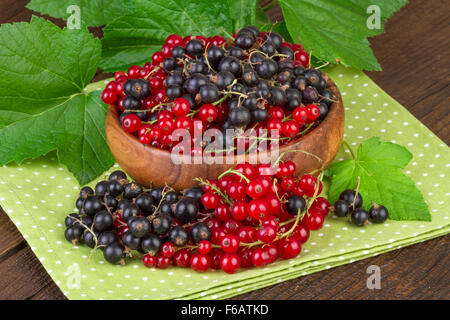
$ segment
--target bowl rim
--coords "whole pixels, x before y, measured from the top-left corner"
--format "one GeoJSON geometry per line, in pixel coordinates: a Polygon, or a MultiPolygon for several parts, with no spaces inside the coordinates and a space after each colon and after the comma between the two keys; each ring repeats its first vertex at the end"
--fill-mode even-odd
{"type": "MultiPolygon", "coordinates": [[[[342,98],[340,91],[335,82],[325,73],[322,70],[322,75],[326,80],[327,84],[326,88],[332,92],[335,98],[336,102],[333,101],[329,108],[329,112],[324,120],[318,125],[304,135],[286,144],[279,147],[279,154],[291,149],[293,145],[296,145],[307,139],[315,132],[323,129],[331,125],[331,121],[336,117],[337,117],[339,112],[344,113],[342,98]]],[[[145,148],[152,153],[159,156],[171,158],[171,151],[143,144],[139,142],[138,138],[122,129],[118,120],[119,114],[117,107],[114,105],[109,105],[106,119],[108,119],[110,115],[115,121],[111,122],[114,129],[119,129],[127,138],[131,139],[142,147],[145,148]]],[[[234,163],[243,163],[247,161],[249,156],[254,155],[254,153],[245,154],[233,155],[234,163]]],[[[177,156],[181,158],[190,159],[195,164],[195,158],[203,158],[203,156],[195,156],[185,154],[177,156]]],[[[258,157],[270,157],[270,150],[266,150],[261,152],[255,152],[258,157]]],[[[108,129],[109,120],[105,120],[105,125],[108,129]]],[[[182,159],[180,163],[184,163],[182,159]]]]}

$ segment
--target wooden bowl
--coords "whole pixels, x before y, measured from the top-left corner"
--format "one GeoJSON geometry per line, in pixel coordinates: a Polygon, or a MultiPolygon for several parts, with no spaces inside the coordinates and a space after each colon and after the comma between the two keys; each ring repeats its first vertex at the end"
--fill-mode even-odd
{"type": "MultiPolygon", "coordinates": [[[[106,118],[106,134],[109,147],[113,155],[122,169],[143,186],[163,186],[167,184],[177,190],[182,190],[196,184],[193,180],[196,176],[206,179],[214,179],[223,172],[239,163],[247,162],[250,155],[235,155],[233,163],[227,164],[181,164],[177,165],[172,162],[170,151],[144,145],[134,136],[124,131],[118,121],[119,115],[116,107],[110,105],[106,118]]],[[[327,117],[315,128],[302,137],[289,144],[280,146],[279,153],[289,150],[296,150],[300,149],[316,155],[323,160],[323,164],[312,156],[299,152],[286,154],[282,159],[295,161],[297,168],[296,174],[301,175],[329,165],[336,155],[342,143],[344,128],[344,110],[340,93],[336,85],[328,76],[324,75],[327,82],[327,87],[334,95],[337,102],[333,102],[329,109],[327,117]]],[[[270,157],[270,153],[265,155],[270,157]]]]}

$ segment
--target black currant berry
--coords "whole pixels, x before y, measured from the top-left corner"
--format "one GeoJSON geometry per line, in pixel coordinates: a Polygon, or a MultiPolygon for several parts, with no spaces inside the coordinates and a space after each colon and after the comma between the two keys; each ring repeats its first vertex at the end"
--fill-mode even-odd
{"type": "Polygon", "coordinates": [[[76,207],[79,211],[80,212],[82,211],[83,205],[85,199],[81,197],[79,197],[76,201],[76,207]]]}
{"type": "Polygon", "coordinates": [[[387,208],[381,205],[374,203],[372,207],[370,208],[369,213],[369,218],[371,222],[376,223],[383,223],[388,218],[389,214],[387,208]]]}
{"type": "Polygon", "coordinates": [[[163,199],[168,202],[173,203],[174,203],[178,201],[178,194],[174,191],[170,191],[166,193],[165,194],[163,199]]]}
{"type": "Polygon", "coordinates": [[[300,76],[297,76],[293,79],[291,84],[292,88],[298,89],[298,90],[302,91],[306,89],[307,83],[307,79],[302,75],[298,75],[300,76]]]}
{"type": "Polygon", "coordinates": [[[127,207],[132,204],[132,201],[128,199],[123,199],[119,201],[117,208],[118,211],[122,211],[123,213],[123,210],[127,207]]]}
{"type": "Polygon", "coordinates": [[[153,213],[154,209],[153,202],[153,198],[149,193],[145,192],[146,193],[141,193],[140,195],[136,197],[135,204],[138,205],[138,206],[142,212],[150,214],[153,213]]]}
{"type": "Polygon", "coordinates": [[[285,56],[284,58],[290,60],[290,61],[294,60],[294,52],[291,48],[287,47],[281,47],[277,49],[278,53],[285,56]]]}
{"type": "Polygon", "coordinates": [[[268,111],[265,109],[261,108],[257,108],[251,112],[252,116],[252,120],[258,123],[265,122],[268,116],[268,111]]]}
{"type": "Polygon", "coordinates": [[[98,196],[102,197],[107,193],[109,193],[109,182],[107,181],[101,181],[97,183],[95,187],[95,194],[98,196]]]}
{"type": "Polygon", "coordinates": [[[160,213],[165,214],[172,215],[173,213],[173,203],[165,200],[163,200],[160,205],[159,210],[160,213]]]}
{"type": "Polygon", "coordinates": [[[101,232],[105,231],[110,230],[114,227],[114,220],[111,214],[106,211],[107,210],[102,210],[95,214],[93,221],[96,230],[100,231],[101,232]]]}
{"type": "Polygon", "coordinates": [[[321,102],[323,102],[329,106],[333,103],[334,97],[331,91],[327,89],[325,89],[321,91],[321,102]]]}
{"type": "Polygon", "coordinates": [[[72,225],[65,230],[65,234],[64,234],[67,241],[71,242],[72,244],[77,245],[80,241],[82,237],[83,233],[83,228],[79,225],[72,225]]]}
{"type": "Polygon", "coordinates": [[[236,36],[235,41],[235,45],[245,50],[250,49],[253,45],[255,42],[255,38],[251,32],[239,32],[236,36]]]}
{"type": "Polygon", "coordinates": [[[283,42],[283,39],[280,34],[274,31],[270,31],[265,34],[264,39],[265,40],[272,43],[275,47],[276,49],[280,48],[283,42]]]}
{"type": "Polygon", "coordinates": [[[272,78],[278,71],[278,65],[274,60],[270,59],[266,58],[268,59],[264,59],[261,63],[256,66],[256,70],[259,75],[263,78],[268,79],[272,78]]]}
{"type": "Polygon", "coordinates": [[[143,192],[142,186],[135,182],[131,182],[131,183],[126,184],[124,188],[124,192],[123,194],[124,198],[131,199],[136,197],[143,192]]]}
{"type": "Polygon", "coordinates": [[[311,68],[311,69],[306,70],[304,75],[308,82],[308,84],[312,86],[317,88],[320,84],[322,78],[321,73],[319,70],[311,68]]]}
{"type": "Polygon", "coordinates": [[[286,58],[281,58],[278,62],[278,69],[281,70],[288,69],[292,71],[293,78],[295,76],[296,76],[293,71],[295,64],[294,66],[294,61],[290,59],[286,58]]]}
{"type": "Polygon", "coordinates": [[[251,119],[251,115],[249,110],[243,107],[238,107],[231,109],[229,115],[229,119],[233,126],[240,127],[246,126],[249,123],[251,119]]]}
{"type": "Polygon", "coordinates": [[[140,101],[135,98],[131,96],[127,96],[123,99],[122,104],[123,108],[126,110],[136,110],[140,109],[141,105],[140,101]]]}
{"type": "Polygon", "coordinates": [[[177,98],[181,97],[183,94],[183,90],[181,86],[179,85],[172,85],[166,89],[166,95],[170,100],[174,100],[177,98]]]}
{"type": "Polygon", "coordinates": [[[252,26],[247,26],[239,30],[238,34],[243,33],[250,33],[252,34],[254,38],[256,38],[260,37],[260,33],[259,29],[255,26],[254,26],[250,25],[252,26]]]}
{"type": "Polygon", "coordinates": [[[83,234],[83,243],[87,245],[88,247],[93,248],[96,246],[96,236],[98,240],[98,238],[100,234],[98,231],[94,230],[94,234],[91,230],[85,230],[83,234]]]}
{"type": "Polygon", "coordinates": [[[287,88],[285,92],[286,96],[287,101],[295,99],[301,102],[301,93],[298,89],[292,88],[287,88]]]}
{"type": "Polygon", "coordinates": [[[306,104],[310,104],[318,100],[319,96],[316,88],[309,86],[307,87],[306,87],[302,93],[302,101],[306,104]]]}
{"type": "Polygon", "coordinates": [[[166,234],[170,229],[172,223],[172,219],[170,215],[166,214],[160,214],[153,219],[152,222],[153,233],[160,235],[166,234]]]}
{"type": "Polygon", "coordinates": [[[184,58],[185,53],[186,51],[184,47],[180,46],[175,46],[172,50],[172,57],[176,59],[180,59],[184,58]]]}
{"type": "Polygon", "coordinates": [[[325,103],[321,102],[318,105],[320,112],[320,116],[319,114],[318,120],[323,120],[326,116],[328,113],[329,109],[327,105],[325,103]]]}
{"type": "Polygon", "coordinates": [[[238,60],[242,60],[244,57],[244,53],[242,49],[235,46],[229,46],[227,49],[229,56],[237,58],[238,60]]]}
{"type": "Polygon", "coordinates": [[[186,189],[183,193],[183,197],[188,197],[192,198],[197,201],[201,201],[200,200],[204,193],[202,187],[196,186],[197,187],[192,187],[188,189],[186,189]]]}
{"type": "Polygon", "coordinates": [[[252,53],[250,57],[250,63],[255,66],[260,64],[267,58],[261,53],[252,53]]]}
{"type": "Polygon", "coordinates": [[[197,201],[195,199],[188,197],[183,197],[176,205],[174,212],[174,217],[181,221],[182,223],[186,223],[190,221],[193,221],[197,216],[199,208],[197,201]]]}
{"type": "Polygon", "coordinates": [[[147,253],[151,255],[156,255],[160,249],[162,244],[162,243],[159,237],[153,234],[151,234],[141,240],[141,248],[144,253],[147,253]]]}
{"type": "Polygon", "coordinates": [[[117,180],[110,180],[109,183],[108,190],[109,188],[109,194],[115,197],[119,195],[123,192],[124,188],[122,184],[117,180]]]}
{"type": "Polygon", "coordinates": [[[361,208],[358,208],[354,210],[351,215],[351,222],[358,226],[364,226],[369,217],[369,213],[365,210],[361,208]]]}
{"type": "Polygon", "coordinates": [[[85,200],[83,205],[83,209],[84,213],[88,215],[93,216],[98,212],[103,209],[104,209],[104,206],[101,200],[96,196],[88,196],[85,200]]]}
{"type": "Polygon", "coordinates": [[[247,93],[248,89],[248,87],[241,83],[236,83],[232,86],[231,91],[236,92],[243,93],[243,94],[247,93]]]}
{"type": "Polygon", "coordinates": [[[114,196],[110,195],[109,195],[107,196],[106,197],[106,204],[107,206],[110,210],[112,212],[116,211],[118,205],[118,201],[114,196]]]}
{"type": "Polygon", "coordinates": [[[194,95],[198,93],[200,89],[200,87],[209,83],[208,79],[205,75],[201,74],[194,74],[184,82],[183,87],[187,92],[194,95]]]}
{"type": "Polygon", "coordinates": [[[219,64],[218,69],[220,71],[228,71],[232,73],[235,77],[240,77],[240,76],[242,72],[242,66],[239,60],[236,58],[232,56],[227,56],[229,57],[224,57],[219,64]]]}
{"type": "Polygon", "coordinates": [[[273,105],[278,106],[284,106],[286,103],[286,94],[283,90],[282,88],[274,86],[270,87],[270,95],[269,100],[273,105]]]}
{"type": "Polygon", "coordinates": [[[128,222],[128,221],[131,217],[135,217],[140,216],[140,209],[138,205],[134,203],[132,203],[123,209],[123,211],[122,216],[124,220],[124,221],[128,222]]]}
{"type": "Polygon", "coordinates": [[[132,250],[138,250],[141,246],[141,238],[135,237],[131,231],[132,230],[129,230],[125,232],[122,237],[122,243],[128,248],[132,250]]]}
{"type": "Polygon", "coordinates": [[[112,264],[121,264],[121,265],[125,264],[124,259],[125,255],[124,248],[120,243],[115,242],[110,244],[105,248],[103,253],[104,255],[105,260],[112,264]]]}
{"type": "Polygon", "coordinates": [[[277,81],[282,84],[290,83],[293,76],[293,74],[292,70],[288,69],[285,69],[278,73],[277,77],[277,81]]]}
{"type": "Polygon", "coordinates": [[[234,75],[231,72],[227,71],[220,71],[222,72],[218,72],[217,75],[213,76],[214,80],[213,82],[214,82],[218,89],[223,90],[227,88],[232,84],[235,79],[234,75]]]}
{"type": "Polygon", "coordinates": [[[344,200],[350,206],[354,209],[362,207],[363,201],[361,194],[358,192],[358,193],[354,190],[346,190],[341,193],[339,198],[340,200],[344,200]],[[356,196],[356,201],[355,199],[356,196]]]}
{"type": "Polygon", "coordinates": [[[293,69],[293,72],[296,77],[297,76],[304,76],[304,75],[306,71],[306,69],[302,66],[298,66],[293,69]]]}
{"type": "Polygon", "coordinates": [[[218,100],[219,94],[217,86],[213,84],[207,84],[200,87],[200,92],[199,90],[200,97],[203,103],[210,103],[214,102],[218,100]]]}
{"type": "Polygon", "coordinates": [[[165,82],[167,87],[169,87],[173,85],[182,85],[184,81],[182,75],[181,75],[178,73],[171,73],[167,75],[165,82]]]}
{"type": "Polygon", "coordinates": [[[304,198],[296,195],[294,195],[288,198],[288,202],[286,204],[286,211],[290,214],[295,216],[299,214],[305,209],[306,205],[304,198]]]}
{"type": "Polygon", "coordinates": [[[75,224],[79,219],[79,215],[76,213],[72,213],[67,216],[66,215],[65,222],[65,226],[68,227],[69,227],[75,224]]]}
{"type": "Polygon", "coordinates": [[[191,61],[186,64],[186,70],[187,70],[189,74],[202,73],[206,72],[208,68],[206,64],[201,61],[191,61]]]}
{"type": "Polygon", "coordinates": [[[128,224],[128,226],[135,237],[141,238],[148,235],[151,231],[151,224],[147,218],[143,217],[137,217],[133,219],[129,219],[128,224]]]}
{"type": "Polygon", "coordinates": [[[274,55],[276,51],[276,47],[275,46],[272,42],[268,41],[266,41],[261,45],[260,50],[267,55],[270,56],[274,55]]]}
{"type": "Polygon", "coordinates": [[[125,83],[124,88],[124,92],[127,96],[131,96],[137,99],[137,100],[141,100],[144,99],[150,95],[150,85],[148,81],[144,79],[133,79],[126,82],[125,83]]]}
{"type": "Polygon", "coordinates": [[[171,57],[167,57],[163,62],[163,70],[167,73],[174,70],[176,68],[177,64],[175,58],[171,57]]]}
{"type": "Polygon", "coordinates": [[[199,56],[203,53],[204,49],[203,43],[199,40],[195,39],[193,39],[189,41],[186,46],[186,52],[193,56],[199,56]]]}
{"type": "Polygon", "coordinates": [[[188,233],[183,227],[179,226],[176,226],[169,232],[168,237],[169,241],[173,243],[175,246],[180,247],[186,245],[189,239],[189,235],[188,233]]]}
{"type": "Polygon", "coordinates": [[[88,197],[89,196],[94,195],[94,190],[90,187],[89,186],[85,186],[80,189],[79,196],[80,197],[84,199],[88,197]]]}
{"type": "Polygon", "coordinates": [[[218,65],[221,60],[225,55],[225,51],[223,48],[216,46],[210,46],[206,51],[206,57],[209,64],[209,65],[215,69],[218,65]]]}
{"type": "Polygon", "coordinates": [[[191,237],[194,242],[199,242],[203,240],[208,240],[208,242],[211,238],[211,231],[209,227],[203,222],[198,222],[192,226],[190,231],[191,237]]]}
{"type": "Polygon", "coordinates": [[[98,237],[98,244],[97,244],[102,251],[104,250],[106,246],[119,240],[115,232],[111,231],[105,231],[101,233],[100,233],[98,237]]]}
{"type": "Polygon", "coordinates": [[[257,108],[258,104],[258,96],[255,94],[251,94],[244,100],[242,105],[246,108],[250,110],[253,110],[257,108]]]}
{"type": "Polygon", "coordinates": [[[254,71],[252,67],[247,64],[245,65],[244,66],[244,72],[242,75],[242,80],[246,86],[252,87],[255,86],[258,82],[259,78],[256,72],[254,71]]]}
{"type": "Polygon", "coordinates": [[[349,206],[347,202],[343,200],[338,200],[334,205],[334,214],[338,217],[344,217],[348,215],[349,211],[349,206]]]}

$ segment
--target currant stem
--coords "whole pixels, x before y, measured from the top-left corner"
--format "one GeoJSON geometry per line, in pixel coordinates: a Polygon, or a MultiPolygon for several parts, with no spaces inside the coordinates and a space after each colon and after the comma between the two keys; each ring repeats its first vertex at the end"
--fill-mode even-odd
{"type": "Polygon", "coordinates": [[[220,175],[218,177],[219,180],[224,176],[228,174],[235,174],[241,177],[241,179],[243,179],[248,183],[251,181],[243,174],[239,171],[231,169],[228,169],[228,170],[224,172],[220,175]]]}
{"type": "Polygon", "coordinates": [[[347,143],[344,139],[342,143],[347,149],[348,149],[351,155],[353,160],[356,160],[356,157],[352,149],[348,143],[348,141],[347,143]]]}
{"type": "Polygon", "coordinates": [[[202,185],[206,185],[208,186],[219,194],[230,206],[233,204],[225,194],[217,187],[199,177],[195,178],[193,180],[198,182],[202,185]]]}

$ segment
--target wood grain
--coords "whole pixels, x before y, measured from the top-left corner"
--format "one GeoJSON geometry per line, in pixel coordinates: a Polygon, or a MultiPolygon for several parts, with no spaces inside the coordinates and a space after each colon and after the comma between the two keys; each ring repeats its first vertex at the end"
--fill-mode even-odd
{"type": "MultiPolygon", "coordinates": [[[[417,0],[410,0],[408,5],[390,19],[385,28],[387,33],[370,39],[371,45],[383,69],[383,72],[366,72],[369,76],[390,95],[396,99],[446,143],[450,144],[450,133],[449,129],[450,115],[449,105],[450,99],[449,81],[450,49],[449,41],[450,27],[450,13],[446,1],[434,0],[425,1],[417,0]]],[[[450,262],[449,247],[450,235],[439,238],[350,264],[295,279],[238,296],[232,299],[443,299],[448,300],[450,296],[450,262]],[[367,290],[366,285],[366,268],[373,264],[380,266],[382,274],[381,290],[367,290]]],[[[0,299],[65,299],[64,295],[52,281],[20,234],[4,212],[0,209],[0,299]]],[[[23,8],[30,0],[2,0],[0,4],[0,23],[20,21],[29,21],[32,12],[23,8]]],[[[279,20],[282,16],[278,6],[269,10],[273,20],[279,20]]],[[[95,79],[100,80],[109,75],[98,74],[95,79]]],[[[52,19],[56,24],[63,25],[62,20],[52,19]]],[[[101,32],[95,28],[95,33],[101,37],[101,32]]]]}
{"type": "MultiPolygon", "coordinates": [[[[125,132],[120,124],[118,111],[115,106],[110,106],[106,118],[106,134],[109,147],[114,157],[122,169],[140,184],[148,187],[151,182],[153,186],[164,187],[166,184],[179,191],[192,187],[194,178],[199,177],[206,179],[215,179],[222,173],[240,163],[255,161],[254,155],[234,155],[231,163],[224,158],[222,163],[213,163],[206,165],[199,156],[198,161],[189,155],[182,155],[177,158],[182,164],[175,164],[170,151],[164,150],[141,144],[135,136],[125,132]]],[[[263,152],[258,153],[258,159],[269,159],[274,163],[283,152],[301,150],[315,155],[323,161],[304,153],[296,152],[287,154],[282,159],[294,161],[297,165],[296,175],[300,176],[306,173],[313,172],[322,167],[326,168],[334,159],[342,143],[344,131],[344,109],[340,92],[336,85],[328,76],[324,75],[327,82],[327,87],[333,94],[335,101],[331,105],[327,117],[315,128],[303,136],[288,144],[279,147],[279,153],[263,152]]]]}

